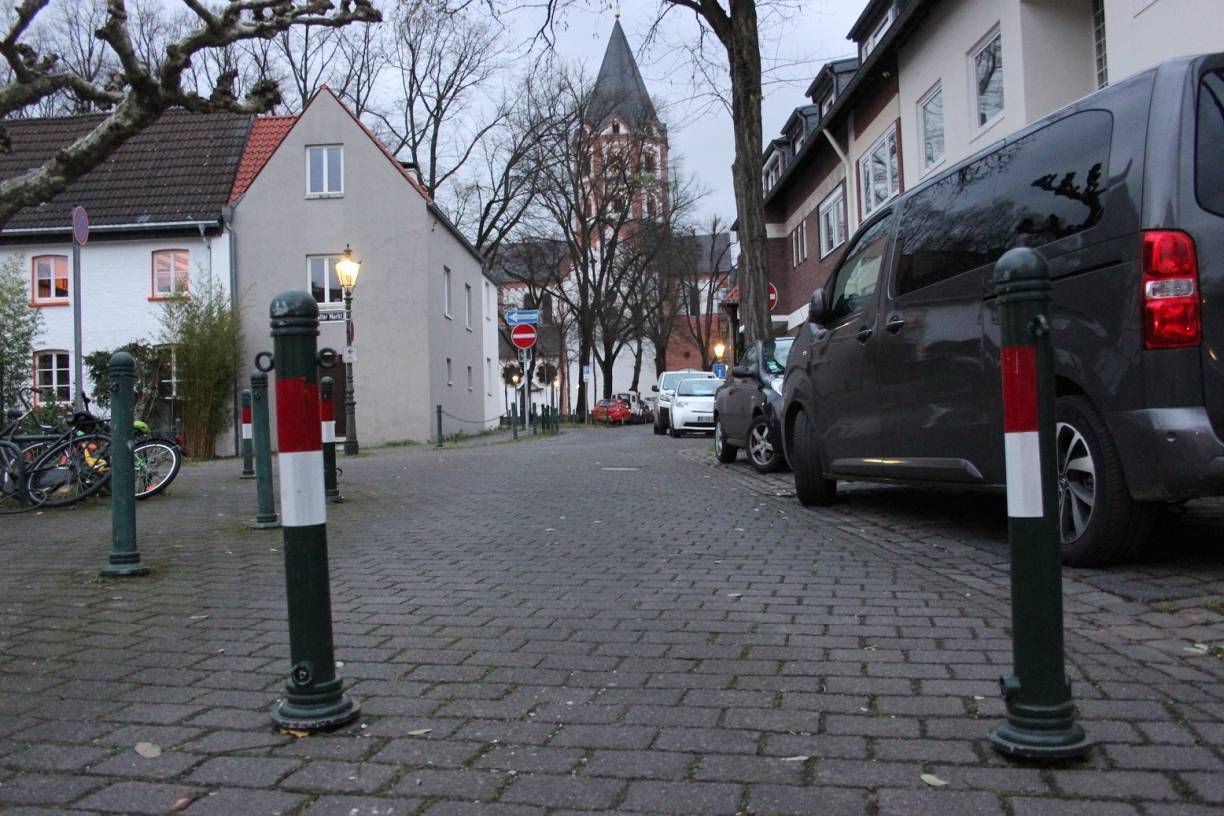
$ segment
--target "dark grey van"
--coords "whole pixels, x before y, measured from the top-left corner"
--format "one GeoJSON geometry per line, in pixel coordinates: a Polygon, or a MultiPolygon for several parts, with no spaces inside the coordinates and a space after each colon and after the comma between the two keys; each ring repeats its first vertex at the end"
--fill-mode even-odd
{"type": "Polygon", "coordinates": [[[859,229],[826,287],[813,293],[810,322],[800,329],[788,359],[784,388],[784,444],[801,502],[811,505],[832,501],[838,479],[873,480],[960,489],[1003,490],[1004,481],[998,313],[989,288],[993,263],[1011,246],[1034,246],[1048,260],[1054,281],[1052,324],[1056,355],[1060,517],[1066,562],[1080,564],[1110,563],[1134,555],[1150,535],[1156,504],[1224,492],[1224,54],[1174,60],[1090,95],[984,150],[899,197],[859,229]]]}

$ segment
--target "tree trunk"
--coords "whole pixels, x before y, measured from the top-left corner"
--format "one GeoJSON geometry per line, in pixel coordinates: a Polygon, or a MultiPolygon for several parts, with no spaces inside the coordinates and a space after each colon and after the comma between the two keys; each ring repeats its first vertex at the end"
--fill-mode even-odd
{"type": "Polygon", "coordinates": [[[605,357],[599,361],[601,373],[603,377],[602,390],[602,398],[607,399],[611,398],[613,389],[613,369],[615,358],[610,356],[605,355],[605,357]]]}
{"type": "Polygon", "coordinates": [[[631,385],[629,390],[635,392],[639,392],[639,383],[642,366],[643,354],[643,344],[641,339],[638,338],[634,354],[634,365],[631,385]]]}
{"type": "Polygon", "coordinates": [[[578,358],[578,374],[577,403],[571,411],[578,417],[578,423],[585,423],[587,415],[587,395],[588,387],[587,378],[583,376],[584,368],[590,365],[591,345],[589,338],[584,336],[580,340],[578,358]]]}
{"type": "Polygon", "coordinates": [[[735,138],[735,160],[732,168],[737,209],[741,259],[741,274],[738,283],[740,295],[740,318],[745,328],[746,342],[772,337],[768,306],[768,277],[766,231],[761,173],[762,137],[761,104],[762,98],[761,67],[756,9],[753,2],[734,3],[731,17],[732,37],[727,47],[730,69],[732,104],[735,138]]]}

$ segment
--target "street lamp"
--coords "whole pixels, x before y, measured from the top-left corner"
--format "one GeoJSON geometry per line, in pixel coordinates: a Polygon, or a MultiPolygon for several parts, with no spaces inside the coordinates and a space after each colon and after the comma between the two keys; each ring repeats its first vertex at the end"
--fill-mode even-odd
{"type": "Polygon", "coordinates": [[[716,361],[721,361],[722,358],[726,350],[726,347],[724,343],[720,341],[714,345],[713,349],[716,356],[716,361]]]}
{"type": "Polygon", "coordinates": [[[355,455],[359,453],[355,413],[355,406],[352,352],[354,337],[352,314],[352,293],[356,285],[362,262],[353,259],[351,249],[347,243],[343,255],[336,263],[336,274],[343,290],[346,330],[346,351],[345,358],[346,392],[345,398],[346,426],[344,449],[345,455],[355,455]]]}

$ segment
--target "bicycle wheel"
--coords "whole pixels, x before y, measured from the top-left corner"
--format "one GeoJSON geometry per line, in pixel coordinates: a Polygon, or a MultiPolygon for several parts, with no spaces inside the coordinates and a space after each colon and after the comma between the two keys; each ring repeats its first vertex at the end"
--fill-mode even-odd
{"type": "Polygon", "coordinates": [[[69,439],[54,446],[40,457],[30,468],[27,479],[27,489],[30,495],[47,507],[67,506],[96,493],[109,481],[110,473],[109,452],[110,438],[102,434],[87,434],[69,439]]]}
{"type": "Polygon", "coordinates": [[[21,458],[22,453],[16,446],[0,441],[0,514],[7,514],[23,512],[38,506],[38,502],[31,497],[26,488],[25,470],[21,458]]]}
{"type": "Polygon", "coordinates": [[[136,443],[133,452],[134,459],[136,499],[142,499],[156,495],[165,489],[174,480],[181,466],[181,454],[178,446],[168,440],[157,438],[143,438],[136,443]]]}

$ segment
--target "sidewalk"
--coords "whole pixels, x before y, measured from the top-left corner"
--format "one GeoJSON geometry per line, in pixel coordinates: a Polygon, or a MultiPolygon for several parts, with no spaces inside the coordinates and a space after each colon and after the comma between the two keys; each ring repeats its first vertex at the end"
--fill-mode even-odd
{"type": "Polygon", "coordinates": [[[238,479],[235,461],[188,466],[169,494],[139,505],[140,546],[152,576],[105,582],[96,577],[110,546],[107,505],[0,521],[0,799],[4,814],[100,813],[289,814],[296,816],[552,816],[591,812],[647,814],[935,814],[1207,816],[1224,808],[1224,662],[1212,648],[1224,644],[1220,609],[1224,553],[1218,548],[1169,584],[1194,593],[1160,607],[1101,587],[1155,586],[1174,561],[1066,576],[1067,654],[1082,724],[1099,744],[1086,761],[1060,769],[1013,764],[990,749],[985,733],[1003,714],[996,678],[1010,667],[1006,552],[996,505],[878,488],[857,489],[828,511],[810,512],[782,493],[788,480],[709,463],[707,441],[655,438],[647,427],[573,432],[523,445],[388,448],[342,463],[345,503],[328,507],[338,671],[362,706],[361,724],[334,734],[299,739],[273,731],[268,716],[289,667],[280,532],[247,530],[255,486],[238,479]]]}

